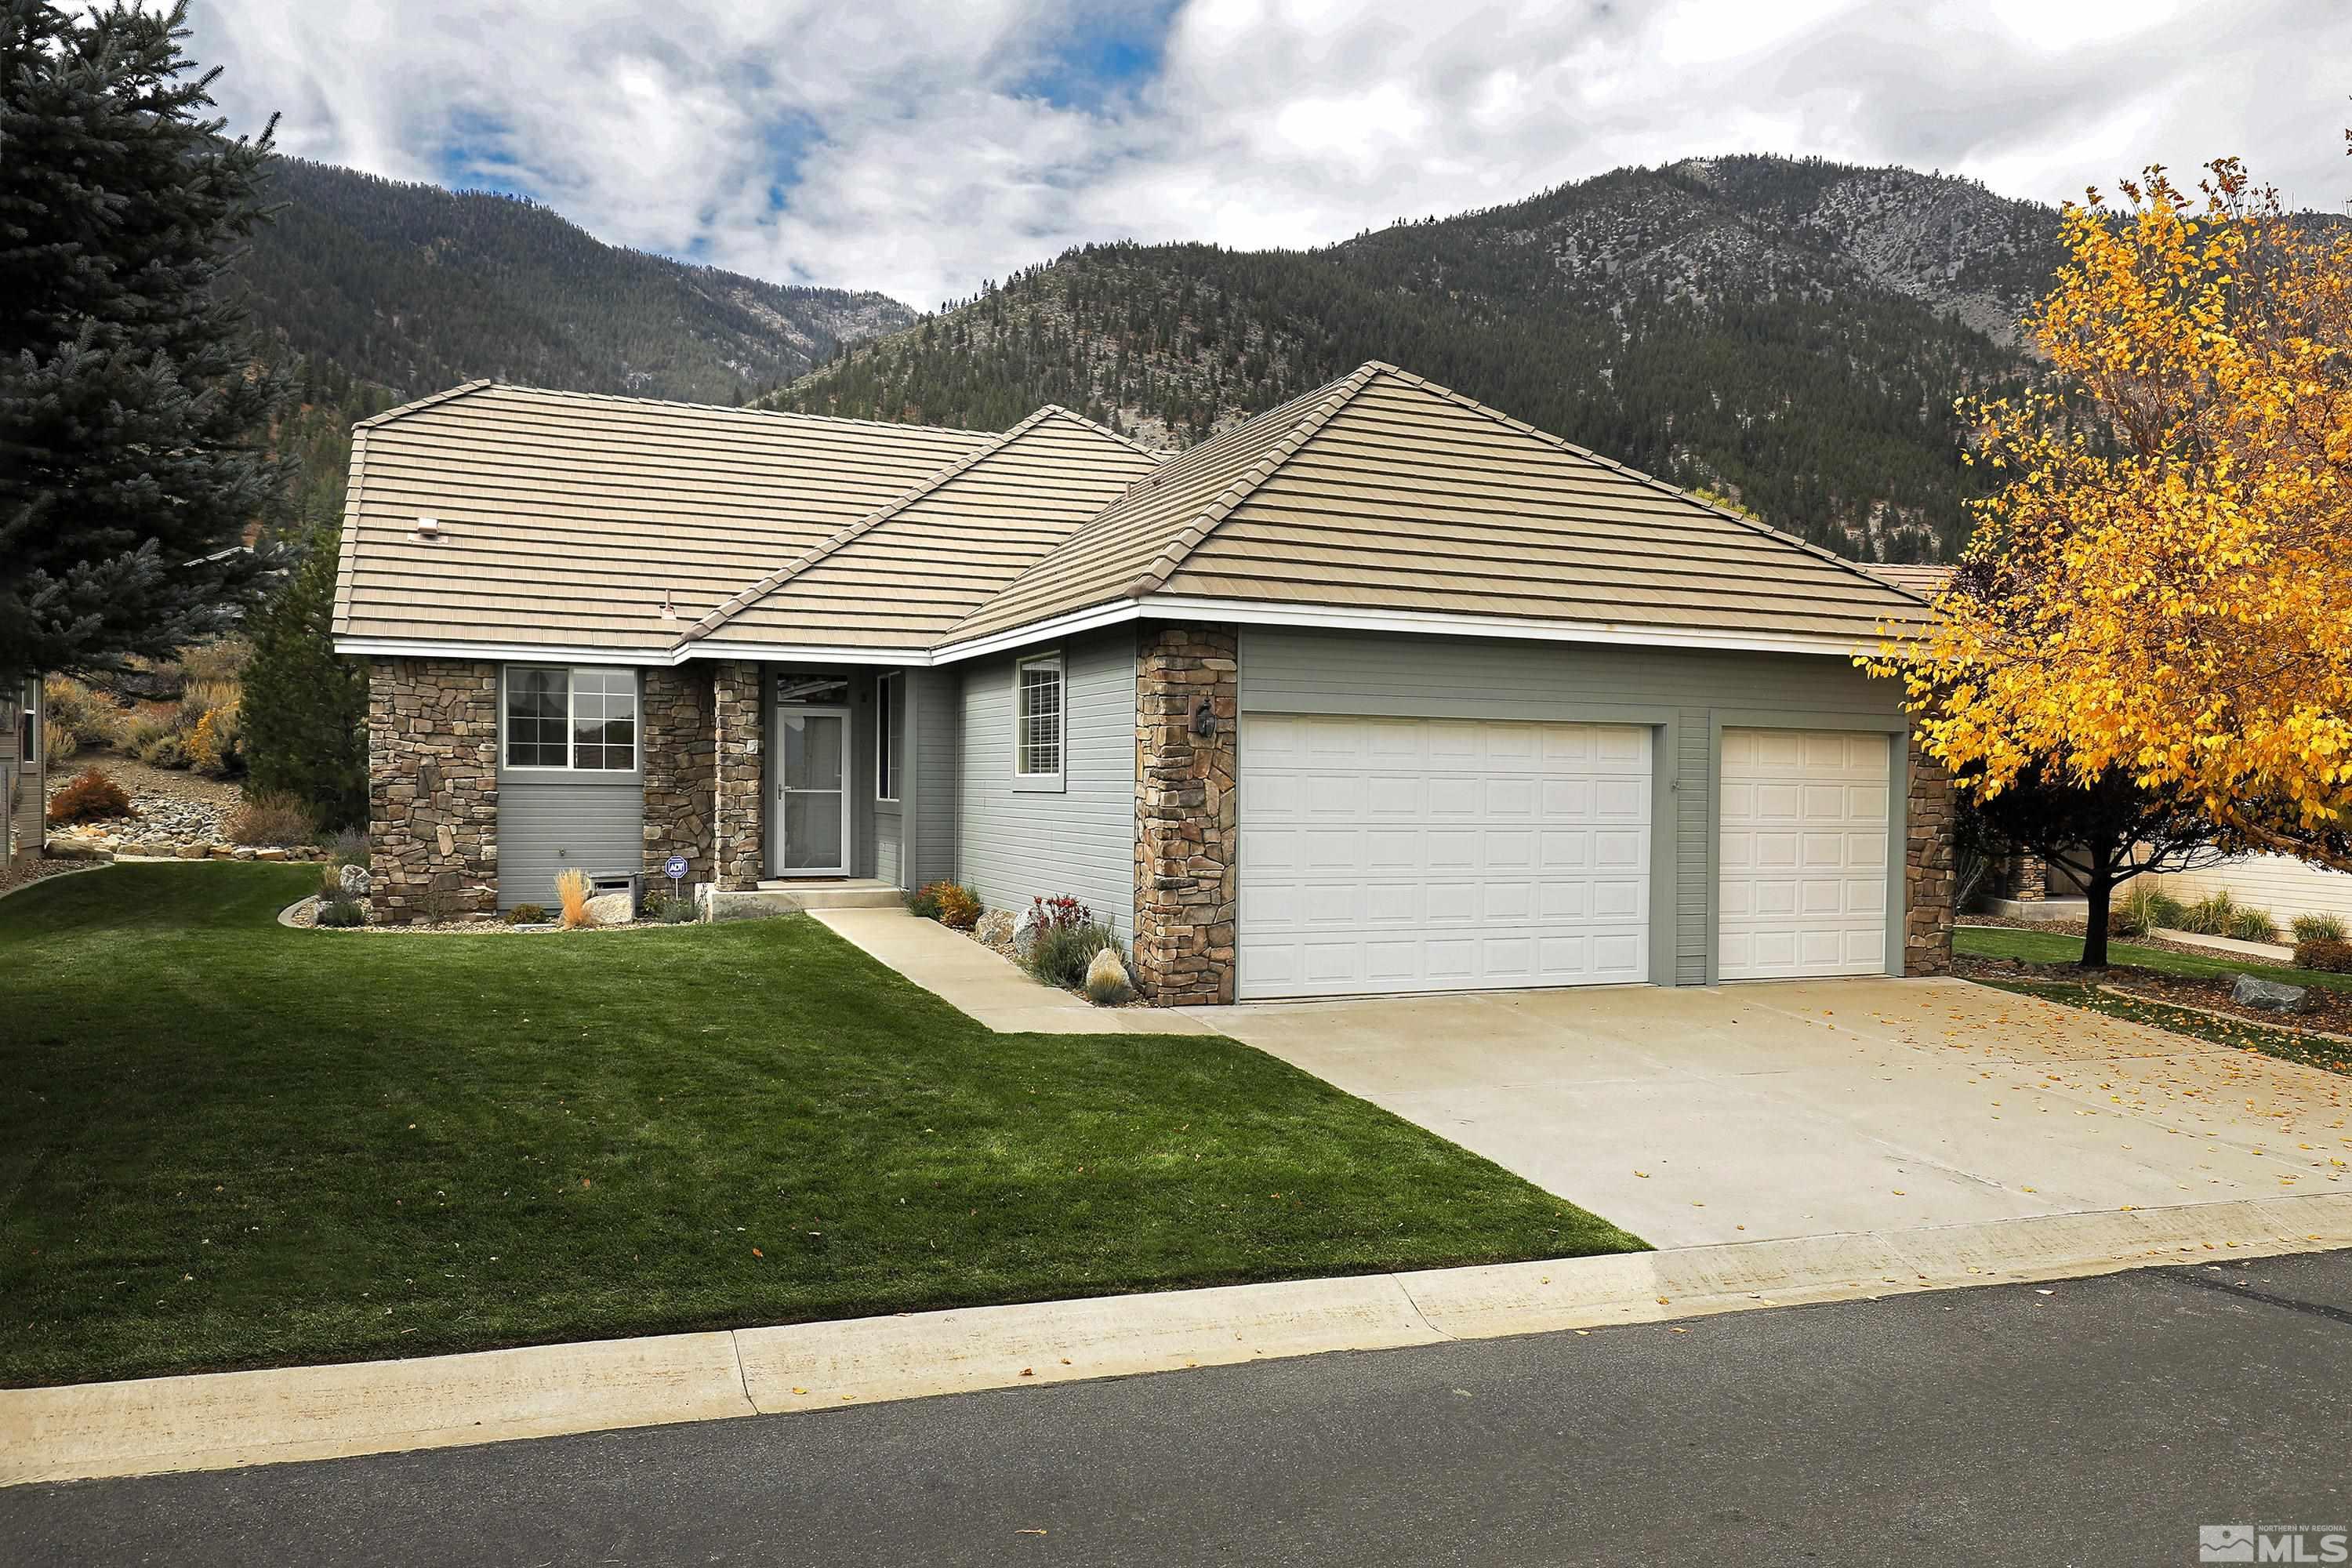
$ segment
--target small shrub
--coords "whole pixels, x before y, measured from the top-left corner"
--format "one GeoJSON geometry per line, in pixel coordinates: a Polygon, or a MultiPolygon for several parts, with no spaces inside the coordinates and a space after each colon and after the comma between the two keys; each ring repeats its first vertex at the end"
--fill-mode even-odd
{"type": "Polygon", "coordinates": [[[2180,913],[2176,929],[2204,935],[2226,935],[2231,919],[2236,911],[2234,901],[2225,889],[2185,908],[2180,913]]]}
{"type": "Polygon", "coordinates": [[[215,642],[191,647],[181,650],[178,662],[187,679],[193,684],[236,686],[251,654],[251,647],[242,637],[226,637],[215,642]]]}
{"type": "Polygon", "coordinates": [[[1052,898],[1037,897],[1033,899],[1033,908],[1025,922],[1033,935],[1040,936],[1050,931],[1085,927],[1097,923],[1089,909],[1073,896],[1062,895],[1052,898]]]}
{"type": "Polygon", "coordinates": [[[1023,963],[1032,973],[1048,984],[1067,989],[1081,989],[1096,954],[1108,949],[1125,958],[1124,948],[1112,928],[1091,921],[1084,924],[1038,925],[1023,963]]]}
{"type": "Polygon", "coordinates": [[[371,847],[368,837],[363,831],[347,828],[332,834],[321,836],[317,841],[320,847],[329,850],[336,865],[354,865],[368,867],[371,863],[371,847]]]}
{"type": "Polygon", "coordinates": [[[2337,939],[2323,938],[2301,942],[2295,946],[2294,963],[2299,968],[2329,973],[2352,973],[2352,943],[2337,939]]]}
{"type": "Polygon", "coordinates": [[[907,900],[909,910],[919,917],[936,920],[952,929],[971,931],[985,910],[975,890],[961,885],[943,881],[926,885],[907,900]]]}
{"type": "Polygon", "coordinates": [[[2109,927],[2112,935],[2138,936],[2160,927],[2176,928],[2183,907],[2148,880],[2136,882],[2111,909],[2109,927]]]}
{"type": "Polygon", "coordinates": [[[338,895],[331,898],[322,897],[315,910],[314,924],[320,927],[338,928],[358,927],[364,923],[364,915],[359,901],[338,895]]]}
{"type": "Polygon", "coordinates": [[[2292,924],[2292,932],[2296,944],[2313,942],[2344,942],[2347,931],[2345,922],[2340,917],[2327,913],[2308,913],[2295,917],[2292,924]]]}
{"type": "Polygon", "coordinates": [[[531,925],[547,923],[549,911],[542,906],[533,903],[519,903],[511,908],[505,917],[508,923],[513,925],[531,925]]]}
{"type": "Polygon", "coordinates": [[[2241,906],[2234,909],[2227,919],[2223,934],[2236,940],[2261,942],[2274,942],[2280,931],[2276,921],[2266,910],[2241,906]]]}
{"type": "Polygon", "coordinates": [[[83,772],[55,793],[47,805],[47,821],[54,826],[127,816],[131,812],[129,795],[107,773],[94,768],[83,772]]]}
{"type": "Polygon", "coordinates": [[[120,715],[111,703],[80,680],[53,674],[43,679],[43,698],[47,735],[53,738],[62,732],[70,737],[76,747],[102,745],[111,741],[120,715]]]}
{"type": "Polygon", "coordinates": [[[165,705],[143,704],[116,717],[111,738],[113,744],[129,754],[138,756],[159,739],[176,732],[177,710],[165,705]]]}
{"type": "Polygon", "coordinates": [[[240,710],[236,704],[205,710],[189,734],[188,742],[192,770],[211,778],[233,778],[244,770],[240,710]]]}
{"type": "MultiPolygon", "coordinates": [[[[231,842],[240,845],[293,846],[308,843],[317,827],[307,804],[288,794],[257,791],[244,796],[223,818],[223,828],[231,842]]],[[[340,873],[340,864],[328,868],[330,879],[340,873]]]]}
{"type": "Polygon", "coordinates": [[[640,908],[639,915],[642,920],[657,923],[671,924],[691,923],[698,919],[698,910],[693,900],[688,896],[664,891],[656,891],[646,895],[640,908]]]}
{"type": "Polygon", "coordinates": [[[178,730],[166,729],[138,747],[136,752],[138,759],[149,766],[165,770],[184,771],[191,767],[194,760],[188,736],[178,730]]]}
{"type": "Polygon", "coordinates": [[[554,885],[562,908],[561,922],[566,930],[583,929],[593,925],[593,918],[587,906],[595,895],[593,882],[585,871],[574,866],[559,874],[554,885]]]}
{"type": "Polygon", "coordinates": [[[41,735],[42,765],[48,771],[57,771],[81,749],[81,739],[73,729],[52,722],[43,729],[41,735]]]}

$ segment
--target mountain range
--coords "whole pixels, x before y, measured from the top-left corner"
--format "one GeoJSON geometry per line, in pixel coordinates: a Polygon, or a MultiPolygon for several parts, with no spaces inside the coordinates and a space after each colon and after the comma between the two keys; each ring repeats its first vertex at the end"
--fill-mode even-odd
{"type": "Polygon", "coordinates": [[[274,162],[275,220],[260,227],[236,270],[267,339],[283,353],[331,363],[401,397],[422,395],[466,380],[487,377],[551,387],[734,405],[793,379],[850,342],[912,324],[916,313],[881,293],[787,286],[604,244],[543,205],[509,196],[392,181],[292,157],[274,162]]]}
{"type": "Polygon", "coordinates": [[[456,194],[287,158],[276,174],[283,206],[240,267],[266,338],[312,368],[408,396],[481,375],[558,387],[1003,429],[1055,402],[1165,447],[1188,446],[1370,358],[1396,363],[1551,431],[1863,560],[1948,558],[1965,537],[1969,487],[1954,398],[2020,388],[2035,369],[2014,325],[2056,264],[2056,214],[1939,174],[1745,155],[1620,170],[1498,207],[1404,221],[1319,249],[1242,251],[1199,244],[1087,246],[987,286],[973,299],[925,317],[880,294],[782,286],[603,244],[545,207],[500,195],[456,194]]]}

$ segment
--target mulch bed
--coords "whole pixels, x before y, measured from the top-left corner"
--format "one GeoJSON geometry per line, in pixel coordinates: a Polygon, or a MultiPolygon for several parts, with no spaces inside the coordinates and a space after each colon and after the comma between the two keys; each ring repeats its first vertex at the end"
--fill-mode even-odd
{"type": "MultiPolygon", "coordinates": [[[[2298,1013],[2284,1014],[2242,1005],[2231,998],[2233,977],[2199,977],[2165,974],[2144,969],[2118,965],[2104,972],[2086,970],[2075,963],[2036,963],[2016,959],[1962,958],[1955,964],[1955,973],[1970,980],[2026,981],[2090,985],[2158,1003],[2202,1009],[2279,1028],[2298,1028],[2352,1036],[2352,992],[2315,985],[2306,987],[2305,1008],[2298,1013]]],[[[2178,944],[2143,943],[2172,946],[2175,950],[2213,957],[2211,951],[2178,944]]]]}
{"type": "Polygon", "coordinates": [[[87,869],[99,863],[91,860],[61,858],[52,859],[27,857],[13,866],[0,866],[0,894],[44,878],[87,869]]]}

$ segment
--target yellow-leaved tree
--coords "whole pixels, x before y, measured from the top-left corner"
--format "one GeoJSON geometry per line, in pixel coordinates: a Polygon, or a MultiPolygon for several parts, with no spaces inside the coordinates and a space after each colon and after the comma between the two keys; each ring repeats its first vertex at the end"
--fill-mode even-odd
{"type": "Polygon", "coordinates": [[[1884,646],[1871,668],[1904,678],[1923,746],[1983,801],[2021,784],[2132,788],[2211,820],[2217,843],[2232,849],[2271,849],[2352,869],[2352,237],[2344,226],[2284,211],[2274,192],[2253,188],[2238,161],[2214,163],[2196,196],[2177,189],[2160,167],[2121,187],[2129,207],[2110,206],[2096,194],[2062,212],[2064,264],[2024,324],[2050,361],[2049,386],[2018,400],[1963,401],[1974,435],[1969,457],[1999,476],[1961,564],[1927,628],[1884,646]]]}

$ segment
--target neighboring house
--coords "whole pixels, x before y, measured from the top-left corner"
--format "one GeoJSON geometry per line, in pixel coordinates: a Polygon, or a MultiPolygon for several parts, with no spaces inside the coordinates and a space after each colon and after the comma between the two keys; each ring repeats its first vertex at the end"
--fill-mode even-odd
{"type": "Polygon", "coordinates": [[[0,868],[13,863],[17,858],[39,856],[46,846],[46,777],[43,742],[46,719],[42,681],[37,675],[14,683],[0,682],[0,868]]]}
{"type": "Polygon", "coordinates": [[[2276,855],[2256,855],[2237,858],[2200,870],[2161,876],[2157,882],[2161,890],[2176,899],[2192,902],[2226,891],[2235,904],[2268,911],[2284,931],[2298,915],[2334,915],[2352,926],[2352,875],[2276,855]]]}
{"type": "Polygon", "coordinates": [[[1938,972],[1949,960],[1948,786],[1909,750],[1896,685],[1865,679],[1850,656],[1925,606],[1848,563],[1378,363],[1168,460],[1055,407],[1002,435],[469,384],[357,426],[335,622],[338,647],[370,659],[373,866],[386,918],[549,901],[558,869],[650,878],[672,853],[722,896],[828,878],[968,881],[992,908],[1073,893],[1130,936],[1139,984],[1160,1003],[1445,989],[1938,972]]]}
{"type": "Polygon", "coordinates": [[[1931,598],[1948,585],[1957,568],[1948,563],[1895,564],[1875,563],[1864,568],[1874,574],[1922,598],[1931,598]]]}

